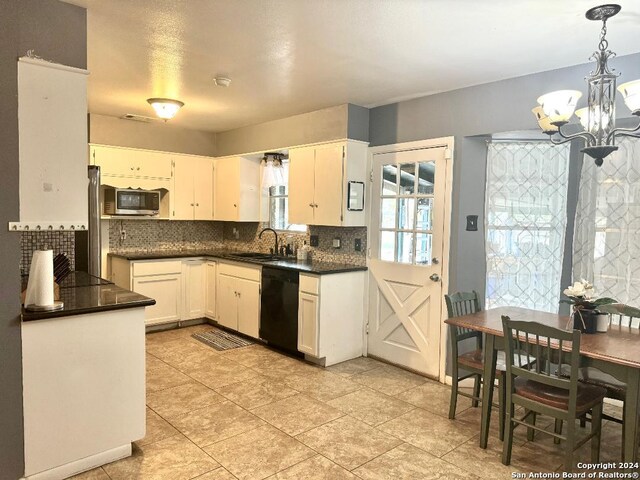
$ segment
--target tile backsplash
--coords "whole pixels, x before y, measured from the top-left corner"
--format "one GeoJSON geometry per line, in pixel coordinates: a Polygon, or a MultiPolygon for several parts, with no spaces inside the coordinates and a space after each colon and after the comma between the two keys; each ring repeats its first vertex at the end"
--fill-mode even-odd
{"type": "MultiPolygon", "coordinates": [[[[109,220],[109,250],[121,253],[135,251],[209,249],[221,249],[268,252],[275,245],[272,232],[266,232],[260,240],[257,234],[268,225],[256,222],[243,223],[229,222],[183,221],[133,220],[109,220]]],[[[316,260],[359,265],[366,265],[366,242],[367,232],[366,227],[336,227],[310,226],[307,233],[298,233],[278,232],[280,242],[291,243],[297,248],[301,247],[305,241],[310,246],[310,235],[318,235],[318,247],[310,247],[311,257],[316,260]],[[354,247],[355,239],[361,239],[361,251],[356,251],[354,247]],[[334,248],[332,243],[334,238],[340,238],[341,248],[334,248]]]]}
{"type": "Polygon", "coordinates": [[[155,250],[182,250],[212,248],[220,248],[223,240],[223,230],[221,222],[193,221],[132,220],[109,220],[109,250],[121,252],[142,250],[146,251],[155,250]]]}
{"type": "Polygon", "coordinates": [[[75,270],[75,232],[51,231],[53,232],[21,232],[21,250],[20,269],[22,275],[27,275],[29,272],[34,251],[52,249],[54,256],[60,253],[66,253],[70,260],[71,270],[75,270]]]}

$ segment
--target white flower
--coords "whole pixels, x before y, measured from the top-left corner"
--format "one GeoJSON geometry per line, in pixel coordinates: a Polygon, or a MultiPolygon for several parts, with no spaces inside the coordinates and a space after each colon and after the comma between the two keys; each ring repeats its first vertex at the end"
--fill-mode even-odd
{"type": "Polygon", "coordinates": [[[582,279],[580,282],[576,282],[571,286],[570,286],[563,291],[564,294],[569,297],[578,297],[586,299],[591,299],[594,293],[593,289],[593,285],[586,280],[582,279]]]}

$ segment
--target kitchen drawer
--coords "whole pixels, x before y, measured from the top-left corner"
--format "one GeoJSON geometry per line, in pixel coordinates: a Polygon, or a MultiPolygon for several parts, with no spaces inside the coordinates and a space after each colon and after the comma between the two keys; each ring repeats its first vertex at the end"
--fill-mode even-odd
{"type": "Polygon", "coordinates": [[[319,285],[320,281],[319,277],[300,274],[299,279],[299,288],[300,292],[303,292],[315,295],[319,295],[319,285]]]}
{"type": "Polygon", "coordinates": [[[245,279],[247,280],[259,282],[261,277],[261,267],[253,267],[243,266],[236,264],[226,263],[220,262],[218,268],[218,273],[224,275],[245,279]]]}
{"type": "Polygon", "coordinates": [[[133,262],[132,273],[133,277],[148,276],[170,274],[180,274],[182,270],[182,262],[179,260],[172,260],[170,261],[155,261],[133,262]]]}

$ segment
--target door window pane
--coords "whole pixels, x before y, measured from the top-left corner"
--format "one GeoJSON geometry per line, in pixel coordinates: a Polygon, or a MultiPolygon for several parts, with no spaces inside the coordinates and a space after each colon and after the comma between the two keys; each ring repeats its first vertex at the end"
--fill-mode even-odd
{"type": "Polygon", "coordinates": [[[382,195],[397,195],[397,169],[396,165],[384,165],[382,168],[382,195]]]}
{"type": "Polygon", "coordinates": [[[418,165],[419,170],[418,187],[418,193],[431,195],[434,193],[435,167],[435,162],[432,161],[428,162],[420,162],[418,165]]]}
{"type": "Polygon", "coordinates": [[[415,263],[418,265],[430,265],[432,258],[432,235],[420,233],[416,235],[416,259],[415,263]]]}
{"type": "Polygon", "coordinates": [[[432,220],[433,198],[418,198],[417,203],[416,230],[431,230],[432,226],[432,220]]]}
{"type": "Polygon", "coordinates": [[[414,234],[406,232],[397,232],[397,262],[402,263],[413,264],[413,242],[414,234]]]}
{"type": "Polygon", "coordinates": [[[397,201],[396,198],[386,198],[381,200],[381,228],[396,228],[396,205],[397,201]]]}
{"type": "Polygon", "coordinates": [[[398,229],[413,229],[414,220],[415,198],[398,198],[398,229]]]}
{"type": "Polygon", "coordinates": [[[395,241],[395,231],[381,231],[380,234],[380,256],[381,260],[390,261],[394,261],[395,241]]]}
{"type": "Polygon", "coordinates": [[[409,195],[414,194],[415,190],[415,173],[416,165],[412,163],[413,164],[405,164],[401,165],[400,170],[401,177],[400,186],[400,195],[409,195]]]}

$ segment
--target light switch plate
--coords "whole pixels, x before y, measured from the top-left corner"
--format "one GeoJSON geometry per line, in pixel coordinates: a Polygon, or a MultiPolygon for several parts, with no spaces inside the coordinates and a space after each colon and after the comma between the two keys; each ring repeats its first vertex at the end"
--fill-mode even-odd
{"type": "Polygon", "coordinates": [[[341,242],[340,238],[334,238],[332,242],[333,249],[334,248],[339,249],[341,246],[341,242]]]}
{"type": "Polygon", "coordinates": [[[478,215],[467,215],[466,218],[466,223],[467,221],[466,227],[466,231],[477,231],[478,229],[478,215]]]}

